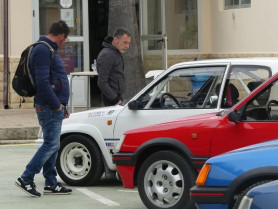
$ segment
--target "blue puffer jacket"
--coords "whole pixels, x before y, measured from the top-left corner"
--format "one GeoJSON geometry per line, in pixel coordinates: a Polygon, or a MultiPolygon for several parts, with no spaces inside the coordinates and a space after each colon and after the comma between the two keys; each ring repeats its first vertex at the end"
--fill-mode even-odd
{"type": "Polygon", "coordinates": [[[33,76],[36,85],[35,104],[43,105],[48,106],[53,110],[58,109],[61,104],[67,105],[69,98],[69,83],[66,71],[64,67],[61,59],[57,52],[58,47],[56,43],[50,40],[46,37],[41,37],[38,41],[44,41],[48,43],[55,51],[54,62],[52,72],[52,76],[50,73],[51,53],[47,46],[40,44],[36,45],[33,49],[30,56],[30,64],[29,66],[33,76]],[[50,85],[54,84],[54,88],[50,85]]]}

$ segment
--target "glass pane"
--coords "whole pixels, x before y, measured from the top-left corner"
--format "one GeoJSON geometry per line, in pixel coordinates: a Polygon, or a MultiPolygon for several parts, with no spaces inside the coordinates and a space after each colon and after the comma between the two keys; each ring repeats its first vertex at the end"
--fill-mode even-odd
{"type": "Polygon", "coordinates": [[[225,0],[225,4],[224,9],[228,9],[239,8],[239,0],[225,0]]]}
{"type": "Polygon", "coordinates": [[[71,30],[70,35],[71,36],[83,36],[83,28],[82,21],[83,23],[82,14],[82,1],[78,0],[72,0],[72,5],[69,7],[66,5],[61,6],[60,2],[62,1],[58,0],[39,0],[39,4],[40,24],[40,35],[46,35],[52,23],[60,19],[66,21],[71,30]]]}
{"type": "Polygon", "coordinates": [[[143,15],[143,22],[142,34],[145,35],[160,35],[162,34],[161,29],[161,0],[144,0],[142,1],[143,15]]]}
{"type": "Polygon", "coordinates": [[[242,8],[246,8],[251,6],[251,0],[241,0],[241,6],[242,8]]]}
{"type": "Polygon", "coordinates": [[[216,107],[218,101],[218,97],[217,93],[216,88],[222,81],[225,70],[224,66],[219,67],[207,67],[193,68],[179,69],[172,73],[166,76],[159,82],[155,85],[147,92],[139,98],[140,104],[142,109],[160,109],[164,108],[171,109],[175,109],[179,108],[184,109],[196,109],[200,108],[211,109],[216,107]]]}
{"type": "Polygon", "coordinates": [[[64,48],[58,49],[58,52],[62,60],[66,70],[68,74],[72,72],[79,72],[84,71],[83,60],[84,60],[83,53],[83,43],[81,42],[67,42],[64,48]]]}
{"type": "Polygon", "coordinates": [[[166,31],[168,39],[168,49],[198,49],[198,17],[197,4],[197,0],[167,0],[166,3],[166,31]]]}

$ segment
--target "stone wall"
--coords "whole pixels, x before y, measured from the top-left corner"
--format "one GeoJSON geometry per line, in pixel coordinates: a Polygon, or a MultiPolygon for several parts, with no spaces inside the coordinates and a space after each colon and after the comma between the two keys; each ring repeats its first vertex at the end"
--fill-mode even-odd
{"type": "Polygon", "coordinates": [[[0,108],[4,107],[3,106],[2,103],[3,105],[3,88],[4,72],[4,66],[3,57],[0,57],[0,104],[1,102],[0,108]]]}
{"type": "MultiPolygon", "coordinates": [[[[33,97],[31,98],[23,98],[17,95],[17,93],[13,90],[11,82],[12,82],[12,77],[13,79],[19,60],[19,58],[9,58],[9,70],[10,72],[9,77],[8,96],[8,104],[9,108],[16,109],[20,108],[27,109],[33,108],[34,104],[33,103],[33,97]]],[[[4,78],[4,73],[3,58],[1,58],[0,63],[0,96],[1,108],[3,108],[3,98],[4,90],[3,86],[4,78]]]]}

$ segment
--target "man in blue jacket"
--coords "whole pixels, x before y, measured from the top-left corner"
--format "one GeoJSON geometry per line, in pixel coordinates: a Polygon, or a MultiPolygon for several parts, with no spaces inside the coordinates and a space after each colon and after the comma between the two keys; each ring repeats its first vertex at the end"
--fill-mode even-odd
{"type": "Polygon", "coordinates": [[[118,105],[122,103],[123,99],[123,94],[125,90],[124,64],[122,55],[129,47],[131,40],[131,36],[130,32],[126,29],[122,28],[117,28],[114,33],[113,37],[109,36],[104,39],[102,46],[104,47],[98,56],[97,60],[97,64],[98,80],[97,82],[99,89],[100,87],[102,99],[104,106],[109,106],[118,105]]]}
{"type": "Polygon", "coordinates": [[[34,100],[37,115],[40,126],[41,124],[44,140],[44,142],[27,165],[26,168],[21,177],[16,180],[15,184],[25,192],[34,197],[39,197],[42,195],[36,190],[36,186],[34,182],[34,176],[40,172],[42,168],[45,181],[44,194],[70,194],[73,190],[63,187],[56,179],[57,174],[55,165],[60,144],[60,137],[62,122],[63,119],[69,117],[69,112],[66,107],[69,99],[69,84],[66,71],[63,65],[62,61],[57,52],[57,49],[63,47],[67,41],[70,30],[66,23],[63,21],[59,21],[53,23],[47,36],[39,38],[39,41],[43,41],[50,45],[54,51],[54,60],[52,60],[51,53],[48,47],[43,44],[36,45],[33,49],[30,56],[30,67],[36,86],[36,92],[34,100]]]}

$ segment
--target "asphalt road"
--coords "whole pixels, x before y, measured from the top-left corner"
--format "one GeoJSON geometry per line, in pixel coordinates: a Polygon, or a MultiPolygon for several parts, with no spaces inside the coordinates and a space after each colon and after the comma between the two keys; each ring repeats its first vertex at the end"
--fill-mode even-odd
{"type": "MultiPolygon", "coordinates": [[[[70,187],[73,191],[71,195],[43,195],[39,198],[34,198],[27,195],[14,185],[15,180],[20,176],[28,162],[36,151],[38,147],[28,144],[30,145],[0,145],[0,203],[0,208],[3,209],[79,209],[137,209],[146,209],[139,196],[137,189],[123,189],[121,182],[114,179],[102,179],[98,185],[87,187],[70,187]]],[[[37,186],[37,190],[42,193],[44,183],[44,179],[41,173],[35,176],[35,182],[37,186]]],[[[63,185],[64,183],[60,178],[59,180],[63,185]]]]}

